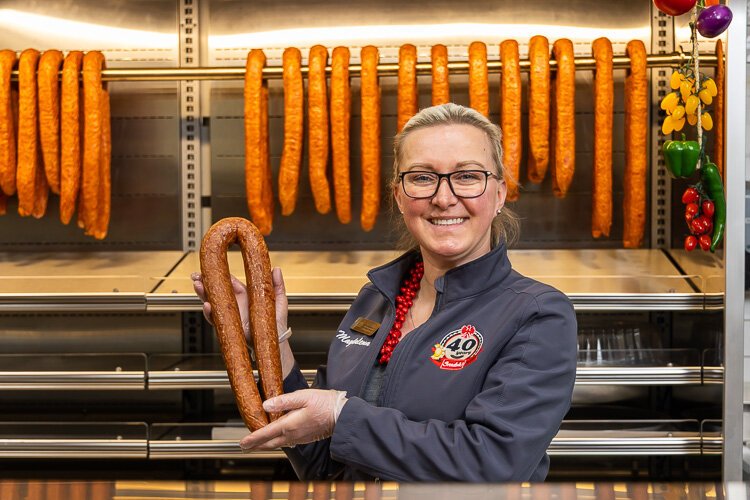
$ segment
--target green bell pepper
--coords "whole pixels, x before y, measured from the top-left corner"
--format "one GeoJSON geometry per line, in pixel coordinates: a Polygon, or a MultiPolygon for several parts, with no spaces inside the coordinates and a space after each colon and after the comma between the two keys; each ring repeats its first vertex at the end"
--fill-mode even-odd
{"type": "Polygon", "coordinates": [[[715,207],[714,218],[714,226],[710,249],[713,253],[717,246],[722,241],[724,231],[726,214],[726,203],[723,185],[723,181],[716,165],[707,157],[701,169],[701,180],[707,194],[713,202],[715,207]]]}
{"type": "Polygon", "coordinates": [[[682,134],[682,140],[678,141],[670,140],[665,142],[662,149],[668,171],[673,178],[686,178],[690,177],[695,173],[697,164],[700,154],[700,147],[697,141],[689,141],[685,140],[685,134],[682,134]]]}

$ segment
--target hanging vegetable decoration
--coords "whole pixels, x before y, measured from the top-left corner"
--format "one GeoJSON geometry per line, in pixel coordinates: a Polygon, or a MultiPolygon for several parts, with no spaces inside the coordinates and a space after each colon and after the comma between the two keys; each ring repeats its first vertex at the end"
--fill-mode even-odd
{"type": "Polygon", "coordinates": [[[692,10],[690,25],[692,51],[688,63],[674,71],[670,79],[671,92],[662,99],[660,106],[667,114],[662,124],[662,132],[666,135],[682,131],[686,123],[696,128],[697,140],[686,140],[685,133],[681,133],[681,140],[666,140],[662,149],[667,170],[673,178],[693,178],[698,172],[698,180],[683,192],[682,201],[685,206],[685,219],[690,234],[685,238],[684,248],[690,252],[699,246],[702,250],[714,252],[723,238],[726,210],[723,181],[717,168],[705,154],[704,132],[713,129],[713,120],[707,109],[718,94],[715,82],[699,71],[697,32],[707,38],[714,38],[726,30],[732,19],[732,14],[727,6],[719,4],[717,0],[654,0],[655,7],[669,15],[680,15],[692,10]]]}
{"type": "Polygon", "coordinates": [[[654,5],[661,11],[672,16],[678,16],[687,13],[696,6],[696,0],[654,0],[654,5]]]}
{"type": "Polygon", "coordinates": [[[724,32],[728,27],[732,20],[733,16],[731,10],[726,5],[713,5],[707,7],[701,11],[697,18],[696,25],[698,31],[704,38],[715,38],[724,32]]]}
{"type": "Polygon", "coordinates": [[[664,156],[667,168],[671,175],[676,178],[685,178],[690,177],[695,173],[700,155],[700,147],[697,141],[691,141],[685,140],[685,135],[683,132],[681,141],[669,140],[665,142],[662,149],[664,156]]]}

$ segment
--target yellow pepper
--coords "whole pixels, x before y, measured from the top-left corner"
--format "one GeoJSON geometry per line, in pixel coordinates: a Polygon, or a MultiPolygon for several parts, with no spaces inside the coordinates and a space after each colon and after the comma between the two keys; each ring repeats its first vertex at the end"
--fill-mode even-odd
{"type": "Polygon", "coordinates": [[[689,124],[689,125],[694,126],[697,124],[698,119],[696,114],[689,114],[691,115],[687,115],[687,120],[689,124]]]}
{"type": "Polygon", "coordinates": [[[662,129],[661,129],[663,134],[666,135],[670,134],[675,129],[674,122],[671,116],[666,116],[664,120],[662,125],[662,129]]]}
{"type": "Polygon", "coordinates": [[[702,114],[701,119],[701,125],[704,130],[708,131],[712,129],[713,127],[713,121],[711,115],[707,112],[706,112],[702,114]]]}
{"type": "Polygon", "coordinates": [[[666,95],[661,102],[660,106],[663,111],[664,109],[668,113],[672,113],[675,109],[678,104],[679,100],[678,94],[675,91],[666,95]]]}
{"type": "Polygon", "coordinates": [[[696,95],[690,95],[686,101],[685,110],[688,115],[693,115],[695,114],[700,101],[696,95]]]}
{"type": "Polygon", "coordinates": [[[688,98],[691,96],[692,92],[693,89],[691,84],[687,81],[683,81],[680,86],[680,91],[683,102],[687,103],[688,98]]]}
{"type": "Polygon", "coordinates": [[[709,94],[713,97],[717,96],[718,91],[715,82],[710,78],[706,78],[703,83],[703,84],[702,88],[708,90],[709,94]]]}
{"type": "Polygon", "coordinates": [[[699,95],[700,100],[706,105],[710,105],[712,102],[712,97],[709,91],[709,90],[704,88],[704,89],[700,91],[698,95],[699,95]]]}
{"type": "Polygon", "coordinates": [[[678,120],[684,118],[685,112],[685,107],[681,105],[675,107],[671,114],[674,120],[678,120]]]}
{"type": "Polygon", "coordinates": [[[686,120],[685,119],[683,115],[683,117],[679,119],[675,119],[673,116],[674,131],[681,131],[683,128],[686,120]]]}
{"type": "Polygon", "coordinates": [[[679,71],[675,70],[672,74],[670,78],[670,87],[674,90],[680,88],[680,85],[684,77],[679,71]]]}

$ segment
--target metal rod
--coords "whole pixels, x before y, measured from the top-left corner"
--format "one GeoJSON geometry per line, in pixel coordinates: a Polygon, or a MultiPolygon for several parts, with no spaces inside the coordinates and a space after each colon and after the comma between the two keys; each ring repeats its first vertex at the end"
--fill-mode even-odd
{"type": "MultiPolygon", "coordinates": [[[[244,79],[245,67],[187,67],[185,68],[116,68],[102,70],[103,81],[168,81],[191,80],[235,80],[244,79]]],[[[670,54],[646,56],[648,68],[681,66],[689,61],[689,54],[678,52],[670,54]]],[[[398,63],[379,64],[377,68],[379,76],[398,76],[398,63]]],[[[591,57],[577,57],[574,62],[577,70],[595,70],[595,60],[591,57]]],[[[447,63],[450,74],[468,74],[469,61],[447,63]]],[[[263,68],[263,76],[268,79],[282,79],[283,68],[279,66],[263,68]]],[[[629,69],[630,58],[626,56],[615,56],[613,60],[613,69],[629,69]]],[[[700,63],[705,66],[716,66],[717,57],[713,54],[699,55],[700,63]]],[[[418,63],[416,66],[417,74],[424,75],[431,74],[432,63],[418,63]]],[[[501,61],[487,61],[488,72],[501,72],[502,65],[501,61]]],[[[361,64],[349,66],[350,76],[358,76],[361,71],[361,64]]],[[[530,68],[529,59],[520,60],[520,70],[527,73],[530,68]]],[[[556,61],[552,58],[549,63],[552,71],[556,70],[556,61]]],[[[18,70],[12,70],[12,80],[17,82],[18,70]]],[[[304,76],[309,71],[305,65],[301,70],[304,76]]],[[[325,73],[330,74],[332,67],[328,66],[325,73]]]]}

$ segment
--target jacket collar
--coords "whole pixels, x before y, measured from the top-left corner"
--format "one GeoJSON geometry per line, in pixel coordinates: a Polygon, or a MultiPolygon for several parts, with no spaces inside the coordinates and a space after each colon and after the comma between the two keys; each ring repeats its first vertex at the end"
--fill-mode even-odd
{"type": "MultiPolygon", "coordinates": [[[[504,243],[500,243],[488,253],[472,261],[452,269],[436,280],[435,287],[438,293],[443,295],[442,303],[473,296],[494,287],[507,277],[511,270],[511,264],[507,256],[507,251],[504,243]]],[[[368,277],[375,287],[393,302],[399,291],[403,278],[420,256],[419,251],[411,251],[384,265],[373,269],[368,272],[368,277]]]]}

